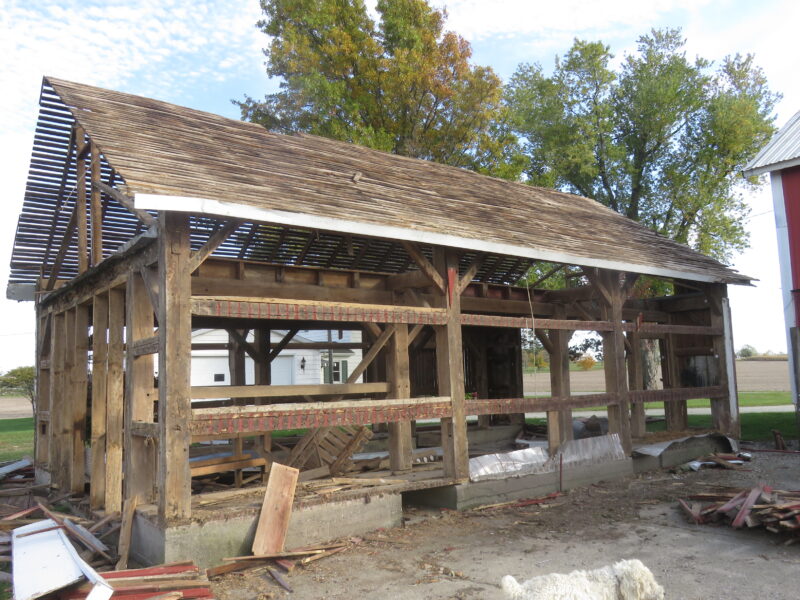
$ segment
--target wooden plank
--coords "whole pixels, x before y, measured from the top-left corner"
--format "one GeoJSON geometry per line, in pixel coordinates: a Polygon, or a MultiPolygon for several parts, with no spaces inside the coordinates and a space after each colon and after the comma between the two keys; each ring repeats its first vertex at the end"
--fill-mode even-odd
{"type": "Polygon", "coordinates": [[[252,548],[253,555],[261,555],[279,552],[283,551],[284,544],[289,522],[299,470],[277,463],[272,464],[252,548]]]}
{"type": "Polygon", "coordinates": [[[49,471],[49,447],[51,435],[50,425],[42,418],[42,414],[50,411],[50,399],[52,379],[52,374],[50,357],[51,349],[52,315],[41,315],[37,309],[36,330],[37,349],[36,354],[36,367],[37,377],[35,411],[36,409],[36,420],[34,428],[35,436],[35,460],[38,467],[49,471]]]}
{"type": "Polygon", "coordinates": [[[159,352],[159,336],[155,335],[148,338],[133,341],[130,345],[130,350],[135,358],[140,356],[156,354],[159,352]]]}
{"type": "Polygon", "coordinates": [[[103,240],[102,225],[103,209],[101,199],[101,192],[97,184],[101,181],[101,165],[99,147],[92,141],[91,146],[91,196],[90,200],[91,236],[91,265],[98,265],[103,259],[103,240]]]}
{"type": "Polygon", "coordinates": [[[387,393],[390,388],[389,384],[384,382],[374,382],[376,383],[348,384],[283,385],[207,386],[192,386],[190,393],[192,399],[237,398],[265,397],[274,398],[278,397],[356,395],[369,395],[387,393]]]}
{"type": "MultiPolygon", "coordinates": [[[[676,353],[678,343],[677,336],[669,334],[660,343],[662,358],[662,379],[665,388],[676,388],[681,386],[681,375],[680,360],[676,353]]],[[[688,427],[688,409],[686,401],[679,401],[665,405],[666,430],[671,431],[685,431],[688,427]]],[[[671,315],[671,320],[675,317],[671,315]]]]}
{"type": "Polygon", "coordinates": [[[267,463],[265,458],[260,457],[258,458],[249,458],[238,460],[233,460],[209,465],[197,466],[191,466],[190,471],[191,477],[200,476],[234,470],[238,470],[251,467],[263,466],[267,463]]]}
{"type": "MultiPolygon", "coordinates": [[[[393,325],[394,334],[388,348],[386,365],[387,371],[387,378],[391,386],[389,393],[393,398],[409,398],[411,394],[408,341],[408,325],[404,324],[393,325]]],[[[410,420],[389,422],[389,443],[390,469],[394,472],[401,472],[410,471],[412,467],[412,451],[411,424],[410,420]]]]}
{"type": "Polygon", "coordinates": [[[119,559],[115,566],[115,570],[123,570],[127,568],[133,523],[136,507],[139,502],[138,496],[126,497],[122,512],[122,524],[119,537],[118,553],[119,559]]]}
{"type": "Polygon", "coordinates": [[[452,415],[441,420],[441,435],[444,458],[445,475],[459,481],[465,480],[469,477],[468,462],[468,445],[466,431],[466,422],[462,338],[462,322],[460,310],[461,296],[454,292],[457,285],[458,273],[458,255],[453,251],[434,248],[434,261],[447,285],[443,301],[447,307],[447,319],[444,326],[436,327],[436,364],[439,395],[451,397],[452,415]]]}
{"type": "Polygon", "coordinates": [[[104,504],[107,512],[118,512],[122,510],[123,435],[124,411],[123,407],[124,389],[124,377],[123,366],[124,356],[125,292],[119,289],[111,289],[108,293],[108,318],[107,379],[106,392],[107,396],[106,413],[106,455],[104,491],[105,495],[104,504]]]}
{"type": "Polygon", "coordinates": [[[107,385],[108,347],[107,336],[109,313],[109,302],[107,294],[99,294],[94,298],[92,314],[93,318],[92,327],[92,393],[91,416],[91,449],[90,508],[96,510],[103,507],[105,499],[105,484],[107,408],[107,385]]]}
{"type": "Polygon", "coordinates": [[[190,290],[190,261],[189,216],[185,213],[161,212],[158,217],[163,226],[160,230],[158,244],[159,270],[159,355],[158,418],[160,433],[158,461],[160,479],[158,500],[160,521],[167,523],[191,517],[191,476],[189,462],[191,407],[191,315],[189,310],[190,290]]]}

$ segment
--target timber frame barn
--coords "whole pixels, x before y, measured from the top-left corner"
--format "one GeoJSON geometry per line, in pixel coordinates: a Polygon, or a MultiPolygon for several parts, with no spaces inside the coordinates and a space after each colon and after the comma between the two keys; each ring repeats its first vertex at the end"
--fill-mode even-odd
{"type": "Polygon", "coordinates": [[[369,424],[386,431],[389,474],[401,491],[446,486],[468,480],[468,416],[478,416],[477,427],[522,422],[525,412],[546,411],[550,452],[572,437],[572,409],[605,404],[611,428],[627,454],[644,431],[644,401],[664,402],[669,430],[687,429],[687,398],[710,398],[715,429],[737,436],[738,411],[726,284],[749,284],[750,278],[655,233],[589,199],[308,135],[278,135],[259,126],[148,99],[44,77],[25,201],[15,237],[8,296],[35,302],[37,326],[36,478],[64,490],[89,493],[92,510],[119,511],[127,498],[150,504],[163,527],[193,517],[193,476],[232,470],[241,484],[243,468],[268,467],[273,459],[331,474],[342,471],[369,424]],[[270,363],[299,330],[362,330],[364,358],[341,384],[270,386],[270,363]],[[587,396],[570,394],[567,342],[574,331],[598,331],[603,338],[606,392],[587,396]],[[232,385],[192,387],[190,381],[191,332],[198,328],[227,329],[232,385]],[[551,356],[551,397],[524,397],[520,351],[521,329],[533,329],[551,356]],[[440,423],[441,459],[417,474],[413,438],[417,420],[440,423]],[[554,291],[515,285],[537,260],[567,273],[573,286],[554,291]],[[645,337],[661,340],[663,389],[643,390],[640,344],[645,337]],[[639,276],[662,278],[674,284],[672,295],[642,300],[628,297],[639,276]],[[229,439],[233,452],[227,459],[202,458],[203,441],[229,439]],[[308,429],[292,450],[271,439],[274,431],[308,429]],[[339,455],[321,452],[329,433],[346,441],[339,455]],[[244,359],[255,361],[255,382],[244,382],[244,359]],[[708,366],[708,378],[693,377],[697,356],[708,366]],[[279,344],[269,341],[273,330],[289,332],[279,344]]]}

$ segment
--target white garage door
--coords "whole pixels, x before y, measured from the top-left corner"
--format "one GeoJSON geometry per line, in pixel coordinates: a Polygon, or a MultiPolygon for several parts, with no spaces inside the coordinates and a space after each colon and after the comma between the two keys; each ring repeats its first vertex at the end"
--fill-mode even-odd
{"type": "Polygon", "coordinates": [[[272,361],[271,366],[271,381],[272,385],[294,385],[293,368],[294,361],[292,356],[279,356],[272,361]]]}

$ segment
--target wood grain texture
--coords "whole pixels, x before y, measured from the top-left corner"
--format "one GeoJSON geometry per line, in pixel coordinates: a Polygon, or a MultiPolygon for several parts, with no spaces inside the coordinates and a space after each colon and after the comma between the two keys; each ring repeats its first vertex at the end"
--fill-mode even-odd
{"type": "Polygon", "coordinates": [[[261,555],[282,552],[288,528],[299,470],[277,463],[272,464],[253,543],[252,549],[253,555],[261,555]]]}

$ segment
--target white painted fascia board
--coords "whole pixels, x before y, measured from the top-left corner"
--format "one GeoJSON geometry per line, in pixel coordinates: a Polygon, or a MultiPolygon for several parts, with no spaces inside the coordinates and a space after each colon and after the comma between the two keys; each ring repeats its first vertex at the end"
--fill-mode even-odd
{"type": "Polygon", "coordinates": [[[488,241],[385,225],[380,225],[264,208],[203,198],[136,193],[134,199],[135,208],[145,210],[172,211],[214,215],[253,221],[260,221],[303,228],[324,230],[389,239],[401,240],[532,259],[550,262],[570,264],[621,271],[631,271],[654,276],[715,283],[720,280],[712,276],[678,270],[611,260],[589,258],[566,253],[488,241]]]}

